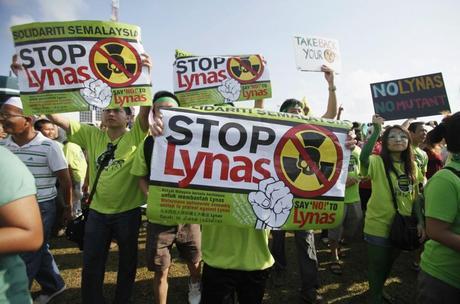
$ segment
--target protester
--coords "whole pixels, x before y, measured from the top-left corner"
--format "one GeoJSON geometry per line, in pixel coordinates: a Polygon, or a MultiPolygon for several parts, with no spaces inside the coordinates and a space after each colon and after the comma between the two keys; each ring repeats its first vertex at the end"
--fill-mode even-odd
{"type": "Polygon", "coordinates": [[[426,183],[426,176],[428,161],[428,157],[426,152],[422,150],[421,146],[425,140],[427,132],[424,122],[412,122],[408,128],[411,139],[412,144],[412,148],[418,168],[420,169],[423,177],[422,186],[426,183]]]}
{"type": "Polygon", "coordinates": [[[428,180],[438,171],[444,166],[444,163],[442,153],[442,147],[441,143],[432,143],[428,141],[425,141],[425,146],[424,150],[428,157],[428,159],[426,177],[428,180]]]}
{"type": "MultiPolygon", "coordinates": [[[[155,273],[153,283],[154,296],[156,304],[166,304],[168,291],[168,274],[171,263],[171,250],[174,243],[175,243],[180,255],[186,262],[190,273],[188,297],[189,304],[199,304],[201,299],[201,233],[199,224],[189,224],[173,225],[169,226],[155,223],[149,221],[147,225],[146,250],[146,260],[147,268],[155,273]]],[[[152,136],[148,136],[144,141],[144,143],[138,147],[131,171],[131,175],[140,176],[139,183],[140,188],[147,199],[150,176],[150,166],[154,140],[152,136]]],[[[169,108],[179,106],[179,101],[175,95],[166,91],[161,91],[156,93],[153,99],[153,115],[161,116],[160,108],[169,108]]]]}
{"type": "MultiPolygon", "coordinates": [[[[337,227],[330,229],[328,234],[329,244],[332,256],[332,262],[330,265],[331,272],[338,275],[342,275],[342,262],[340,258],[345,254],[340,249],[340,242],[344,235],[346,240],[353,240],[356,232],[361,223],[362,213],[359,192],[359,184],[360,178],[359,171],[360,164],[359,159],[361,150],[357,145],[351,146],[351,150],[347,178],[345,186],[344,208],[342,222],[337,227]]],[[[354,136],[354,130],[352,127],[351,132],[351,136],[354,136]]]]}
{"type": "MultiPolygon", "coordinates": [[[[128,131],[127,127],[131,114],[131,108],[123,108],[105,109],[102,114],[102,122],[107,126],[107,130],[103,131],[95,127],[68,120],[62,116],[57,114],[47,115],[52,122],[65,130],[69,141],[77,144],[88,152],[90,184],[95,190],[88,217],[85,227],[82,278],[81,290],[83,303],[104,303],[103,286],[105,267],[109,248],[112,237],[116,238],[119,249],[119,260],[117,282],[114,303],[128,303],[131,297],[136,273],[139,229],[141,220],[141,213],[140,206],[143,201],[143,195],[137,185],[137,179],[129,173],[137,146],[144,140],[148,130],[148,115],[151,107],[142,107],[132,129],[128,131]],[[100,178],[95,188],[94,184],[99,166],[103,160],[108,162],[107,166],[101,170],[100,178]]],[[[150,58],[143,53],[142,64],[150,68],[151,64],[150,58]]],[[[21,67],[14,61],[12,65],[13,70],[21,67]]]]}
{"type": "Polygon", "coordinates": [[[55,140],[58,136],[55,125],[50,121],[47,119],[39,119],[35,121],[34,125],[34,129],[37,131],[41,132],[44,136],[53,140],[55,140]]]}
{"type": "Polygon", "coordinates": [[[438,143],[444,138],[446,142],[448,151],[452,153],[451,161],[447,164],[445,168],[437,172],[428,182],[425,188],[425,201],[426,231],[429,239],[426,243],[421,262],[421,271],[418,277],[418,287],[417,304],[443,304],[458,303],[460,296],[460,135],[460,111],[453,115],[444,119],[441,124],[436,127],[428,134],[427,142],[431,145],[438,143]]]}
{"type": "MultiPolygon", "coordinates": [[[[295,241],[299,266],[301,277],[301,288],[299,296],[301,303],[315,303],[322,300],[322,297],[318,294],[317,289],[319,287],[318,268],[318,263],[316,253],[315,242],[313,230],[299,230],[294,232],[295,241]]],[[[275,260],[274,274],[275,285],[280,285],[285,278],[285,273],[287,265],[285,250],[285,231],[279,230],[272,230],[272,243],[271,252],[275,260]]],[[[334,84],[334,74],[333,70],[326,66],[322,66],[322,70],[325,78],[328,84],[328,93],[329,91],[328,103],[326,111],[322,118],[334,119],[337,114],[336,88],[334,84]]],[[[280,112],[285,112],[289,113],[307,115],[311,114],[311,109],[298,100],[294,99],[286,99],[280,107],[280,112]]]]}
{"type": "Polygon", "coordinates": [[[68,141],[66,138],[63,143],[64,144],[63,149],[64,154],[68,162],[69,166],[70,173],[72,181],[72,199],[73,203],[72,204],[73,208],[72,213],[74,217],[76,217],[83,212],[82,211],[81,200],[83,196],[83,184],[86,176],[87,168],[87,164],[85,156],[80,146],[68,141]]]}
{"type": "MultiPolygon", "coordinates": [[[[397,125],[388,127],[382,135],[382,150],[380,155],[370,155],[374,145],[379,135],[383,120],[379,115],[374,115],[372,120],[374,130],[370,138],[362,150],[360,158],[362,175],[370,177],[372,184],[372,193],[368,203],[365,218],[364,235],[368,249],[368,271],[371,303],[377,304],[382,303],[384,298],[391,299],[389,295],[383,292],[384,283],[390,272],[393,264],[400,252],[397,248],[393,247],[388,238],[395,211],[393,200],[394,194],[399,212],[403,215],[411,215],[419,190],[417,186],[420,177],[420,173],[413,159],[410,136],[407,130],[397,125]],[[388,180],[388,176],[391,182],[391,188],[388,180]]],[[[418,231],[421,243],[424,239],[423,220],[419,218],[418,231]]]]}
{"type": "Polygon", "coordinates": [[[43,231],[40,213],[35,194],[36,190],[34,178],[23,162],[7,149],[0,147],[0,303],[31,303],[31,299],[29,291],[29,284],[25,266],[18,254],[19,252],[34,251],[38,250],[42,246],[43,240],[43,231]]]}
{"type": "Polygon", "coordinates": [[[66,219],[70,219],[71,204],[71,182],[67,163],[60,147],[54,142],[33,129],[33,117],[24,115],[19,97],[10,97],[1,108],[0,117],[7,133],[12,135],[5,140],[0,142],[0,144],[15,154],[23,161],[34,176],[37,189],[37,197],[44,227],[44,243],[38,251],[21,255],[26,265],[30,286],[34,279],[38,282],[42,289],[40,295],[35,299],[36,303],[46,303],[66,289],[65,285],[49,248],[48,242],[56,214],[55,199],[57,192],[55,186],[57,179],[65,192],[65,201],[67,208],[64,215],[66,219]]]}

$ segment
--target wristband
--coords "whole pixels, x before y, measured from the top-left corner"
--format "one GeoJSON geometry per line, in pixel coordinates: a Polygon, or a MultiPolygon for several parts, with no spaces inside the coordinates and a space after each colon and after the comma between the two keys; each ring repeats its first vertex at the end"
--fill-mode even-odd
{"type": "Polygon", "coordinates": [[[331,86],[327,89],[332,92],[336,91],[336,87],[334,84],[333,86],[331,86]]]}

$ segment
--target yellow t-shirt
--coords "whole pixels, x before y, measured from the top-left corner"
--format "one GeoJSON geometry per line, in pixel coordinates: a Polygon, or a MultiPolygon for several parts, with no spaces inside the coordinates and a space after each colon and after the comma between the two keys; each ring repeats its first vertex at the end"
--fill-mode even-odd
{"type": "Polygon", "coordinates": [[[63,151],[68,163],[72,173],[72,180],[76,182],[83,182],[85,178],[87,167],[86,159],[82,150],[80,146],[70,142],[68,142],[63,146],[63,151]]]}
{"type": "Polygon", "coordinates": [[[211,225],[202,225],[202,251],[203,261],[207,264],[216,268],[248,271],[263,270],[270,267],[274,264],[274,260],[268,248],[268,242],[269,230],[258,230],[251,228],[242,228],[229,226],[211,225]]]}
{"type": "MultiPolygon", "coordinates": [[[[395,211],[390,187],[389,187],[382,158],[378,155],[371,155],[369,159],[369,167],[367,173],[362,170],[362,175],[370,177],[372,184],[372,193],[368,203],[365,219],[364,232],[370,235],[387,238],[389,234],[395,211]]],[[[403,163],[394,162],[394,166],[398,176],[392,172],[390,174],[391,181],[395,192],[398,209],[402,215],[411,215],[413,204],[415,199],[418,194],[418,187],[411,184],[408,178],[404,173],[403,163]]],[[[420,170],[415,167],[417,181],[420,177],[420,170]]]]}
{"type": "Polygon", "coordinates": [[[147,133],[141,130],[139,119],[137,118],[132,128],[123,135],[112,142],[106,133],[95,127],[74,122],[70,122],[70,133],[68,137],[69,141],[76,143],[86,150],[88,155],[89,175],[89,182],[90,188],[93,184],[97,173],[97,159],[106,151],[108,142],[117,145],[114,156],[106,168],[101,173],[90,208],[95,210],[101,213],[110,214],[118,213],[130,210],[140,206],[144,200],[143,195],[138,186],[138,178],[130,174],[135,152],[137,148],[144,140],[147,133]]]}

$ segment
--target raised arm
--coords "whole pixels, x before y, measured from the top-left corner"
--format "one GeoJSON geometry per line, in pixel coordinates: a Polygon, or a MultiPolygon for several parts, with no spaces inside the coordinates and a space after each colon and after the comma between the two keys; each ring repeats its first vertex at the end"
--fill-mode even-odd
{"type": "Polygon", "coordinates": [[[254,103],[254,108],[256,108],[263,109],[264,107],[264,99],[257,99],[259,100],[255,100],[254,103]]]}
{"type": "MultiPolygon", "coordinates": [[[[151,106],[142,106],[141,108],[140,106],[139,119],[141,129],[145,132],[147,132],[149,128],[149,119],[148,121],[149,114],[151,110],[151,106]]],[[[149,76],[150,75],[152,67],[152,61],[150,57],[147,53],[143,53],[142,55],[141,53],[143,69],[144,68],[148,69],[149,76]]]]}
{"type": "Polygon", "coordinates": [[[333,119],[336,117],[337,113],[337,105],[336,92],[335,94],[336,88],[334,82],[334,71],[330,68],[324,65],[320,68],[324,72],[324,76],[328,84],[328,93],[329,91],[327,109],[325,113],[322,117],[325,118],[333,119]]]}
{"type": "Polygon", "coordinates": [[[62,115],[58,114],[49,114],[45,116],[53,123],[60,127],[67,133],[71,132],[70,131],[70,120],[66,118],[62,115]]]}
{"type": "Polygon", "coordinates": [[[361,172],[363,176],[367,176],[367,172],[369,165],[369,158],[380,134],[382,125],[383,125],[384,121],[384,119],[377,114],[375,114],[372,118],[373,128],[373,132],[366,143],[363,147],[360,155],[361,171],[361,172]]]}

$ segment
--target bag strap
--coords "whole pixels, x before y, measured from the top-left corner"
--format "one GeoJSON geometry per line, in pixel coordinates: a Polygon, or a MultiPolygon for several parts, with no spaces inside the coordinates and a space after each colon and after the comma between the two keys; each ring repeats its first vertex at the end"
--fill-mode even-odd
{"type": "Polygon", "coordinates": [[[96,187],[98,183],[100,176],[102,172],[107,166],[114,155],[117,145],[118,144],[114,145],[112,143],[108,143],[106,151],[102,154],[104,154],[104,156],[99,166],[96,176],[95,180],[92,185],[90,194],[88,200],[87,204],[88,206],[91,202],[96,190],[96,187]]]}
{"type": "Polygon", "coordinates": [[[393,185],[391,181],[390,174],[392,172],[385,170],[385,174],[387,178],[388,183],[391,191],[393,204],[396,211],[397,212],[399,212],[398,209],[396,201],[396,194],[395,196],[393,185]]]}
{"type": "Polygon", "coordinates": [[[451,167],[446,167],[448,166],[444,167],[444,169],[446,169],[452,172],[460,178],[460,171],[457,170],[451,167]]]}

